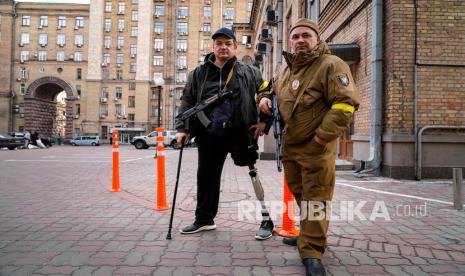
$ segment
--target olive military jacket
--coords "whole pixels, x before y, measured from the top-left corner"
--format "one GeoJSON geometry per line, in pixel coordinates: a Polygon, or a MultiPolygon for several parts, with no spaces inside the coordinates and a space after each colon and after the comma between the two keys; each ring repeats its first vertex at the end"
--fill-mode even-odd
{"type": "Polygon", "coordinates": [[[358,109],[359,103],[356,87],[348,66],[343,60],[331,54],[326,43],[321,42],[315,49],[308,53],[302,53],[294,54],[283,52],[286,63],[282,66],[275,85],[275,90],[278,100],[280,114],[285,124],[283,131],[283,145],[291,145],[311,140],[315,134],[326,142],[331,142],[343,134],[353,117],[353,113],[358,109]]]}

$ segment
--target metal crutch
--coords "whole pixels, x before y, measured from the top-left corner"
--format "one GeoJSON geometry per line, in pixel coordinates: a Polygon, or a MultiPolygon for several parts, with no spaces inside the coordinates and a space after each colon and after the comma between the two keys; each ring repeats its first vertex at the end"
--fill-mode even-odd
{"type": "Polygon", "coordinates": [[[168,232],[166,238],[167,240],[171,240],[171,234],[173,219],[176,201],[179,178],[181,166],[182,156],[184,145],[184,140],[183,140],[181,145],[179,158],[178,165],[176,180],[174,194],[171,212],[169,226],[168,232]]]}

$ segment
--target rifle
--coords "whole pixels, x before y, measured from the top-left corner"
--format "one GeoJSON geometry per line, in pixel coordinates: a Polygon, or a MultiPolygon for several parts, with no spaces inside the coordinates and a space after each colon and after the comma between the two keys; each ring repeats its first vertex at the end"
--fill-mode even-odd
{"type": "Polygon", "coordinates": [[[220,92],[210,97],[205,99],[198,103],[193,107],[185,111],[179,115],[179,119],[185,122],[185,129],[189,129],[189,120],[195,115],[206,129],[210,126],[211,122],[204,112],[204,109],[216,102],[220,100],[233,94],[232,91],[220,91],[220,92]]]}
{"type": "Polygon", "coordinates": [[[275,141],[275,152],[277,163],[277,168],[280,173],[282,170],[282,162],[281,147],[282,143],[281,138],[282,140],[281,133],[281,119],[278,106],[278,102],[276,94],[274,90],[273,89],[271,94],[272,100],[272,115],[268,120],[265,128],[264,131],[265,134],[268,134],[271,127],[271,125],[273,125],[273,129],[275,141]]]}

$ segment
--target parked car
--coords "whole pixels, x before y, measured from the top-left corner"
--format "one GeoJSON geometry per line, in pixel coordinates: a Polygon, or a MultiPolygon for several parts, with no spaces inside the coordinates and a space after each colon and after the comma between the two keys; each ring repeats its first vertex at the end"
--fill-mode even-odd
{"type": "Polygon", "coordinates": [[[86,145],[95,146],[99,146],[100,144],[100,140],[99,136],[78,136],[76,137],[70,141],[70,144],[74,146],[86,145]]]}
{"type": "MultiPolygon", "coordinates": [[[[154,131],[144,136],[136,136],[132,138],[131,143],[132,144],[134,145],[136,149],[147,149],[152,146],[157,146],[157,138],[158,132],[154,131]]],[[[176,131],[172,130],[168,130],[163,132],[164,142],[163,140],[163,145],[166,147],[178,148],[175,137],[176,133],[176,131]]]]}
{"type": "Polygon", "coordinates": [[[7,148],[10,150],[14,150],[16,148],[25,147],[26,145],[26,139],[23,137],[14,137],[7,134],[0,134],[0,148],[6,147],[7,148]]]}

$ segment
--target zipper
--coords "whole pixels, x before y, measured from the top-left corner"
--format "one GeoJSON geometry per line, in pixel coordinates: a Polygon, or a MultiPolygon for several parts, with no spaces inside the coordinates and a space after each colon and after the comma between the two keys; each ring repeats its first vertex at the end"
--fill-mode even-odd
{"type": "Polygon", "coordinates": [[[222,77],[222,68],[220,68],[220,75],[219,90],[217,91],[221,91],[222,77]]]}

